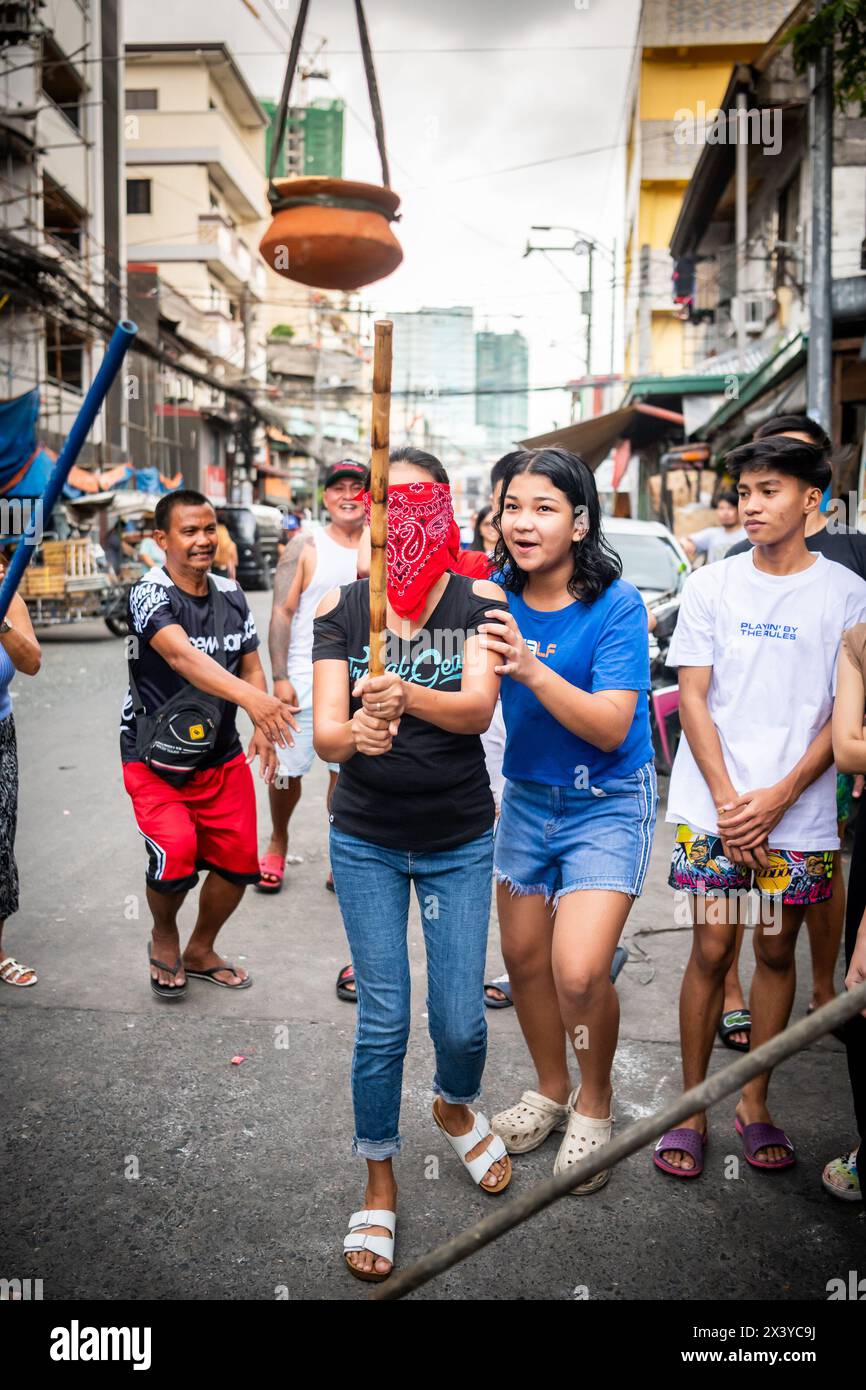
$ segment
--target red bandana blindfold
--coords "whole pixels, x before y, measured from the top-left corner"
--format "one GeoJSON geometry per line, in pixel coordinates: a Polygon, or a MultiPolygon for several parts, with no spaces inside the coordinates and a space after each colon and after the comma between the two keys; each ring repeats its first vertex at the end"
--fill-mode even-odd
{"type": "MultiPolygon", "coordinates": [[[[450,570],[460,550],[460,531],[455,521],[449,484],[414,482],[388,486],[387,596],[392,608],[402,617],[415,621],[420,617],[431,589],[444,572],[450,570]]],[[[371,511],[371,494],[364,491],[360,496],[364,502],[366,522],[369,526],[371,511]]]]}

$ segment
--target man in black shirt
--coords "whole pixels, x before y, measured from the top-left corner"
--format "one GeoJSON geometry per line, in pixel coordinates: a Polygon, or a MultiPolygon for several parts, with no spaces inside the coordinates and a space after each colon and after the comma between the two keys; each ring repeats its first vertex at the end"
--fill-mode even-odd
{"type": "Polygon", "coordinates": [[[291,741],[292,708],[267,692],[266,679],[257,651],[259,640],[245,597],[233,579],[213,578],[225,601],[222,642],[224,665],[213,659],[218,640],[209,573],[218,542],[215,510],[201,493],[185,490],[163,496],[155,511],[155,536],[166,557],[164,566],[153,566],[129,594],[131,669],[145,713],[151,715],[188,685],[224,701],[214,748],[181,787],[169,782],[142,761],[137,748],[132,696],[128,692],[122,715],[121,746],[124,780],[149,857],[145,889],[154,924],[149,952],[153,993],[173,1001],[185,995],[187,974],[227,988],[247,988],[252,982],[246,972],[227,963],[214,950],[215,937],[242,898],[245,886],[258,880],[255,798],[249,763],[258,755],[261,775],[269,782],[276,767],[275,741],[291,741]],[[181,958],[177,921],[178,910],[203,867],[209,871],[200,893],[196,926],[181,958]],[[238,705],[245,709],[255,728],[245,759],[234,723],[238,705]]]}
{"type": "MultiPolygon", "coordinates": [[[[845,912],[845,892],[840,850],[833,853],[833,895],[828,901],[810,906],[804,914],[809,934],[813,973],[812,1000],[809,1011],[829,1002],[836,994],[834,976],[843,931],[845,912]]],[[[815,512],[808,517],[805,542],[808,549],[844,566],[866,581],[866,535],[832,522],[831,530],[826,512],[815,512]]],[[[755,432],[754,439],[783,436],[821,447],[829,457],[832,446],[830,438],[818,423],[807,416],[789,415],[770,418],[755,432]]],[[[747,1031],[732,1030],[730,1026],[746,1008],[738,973],[738,960],[742,937],[741,932],[737,952],[725,982],[725,998],[720,1033],[735,1050],[747,1050],[749,1038],[747,1031]]],[[[839,774],[837,789],[840,840],[849,814],[852,779],[839,774]]],[[[752,549],[752,542],[746,538],[726,552],[725,559],[752,549]]]]}

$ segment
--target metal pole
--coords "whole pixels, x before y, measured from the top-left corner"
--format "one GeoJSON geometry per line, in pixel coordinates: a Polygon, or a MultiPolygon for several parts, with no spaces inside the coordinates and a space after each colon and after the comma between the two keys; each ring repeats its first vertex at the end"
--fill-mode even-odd
{"type": "Polygon", "coordinates": [[[5,617],[10,603],[25,569],[32,558],[43,517],[49,518],[95,418],[102,406],[131,342],[138,330],[136,325],[129,321],[121,321],[115,328],[96,376],[90,386],[50,476],[36,516],[19,540],[0,589],[0,623],[5,617]]]}
{"type": "Polygon", "coordinates": [[[501,1205],[501,1209],[441,1245],[404,1270],[392,1276],[371,1295],[374,1300],[391,1301],[402,1298],[569,1193],[571,1189],[648,1144],[689,1116],[705,1109],[799,1051],[866,1008],[866,983],[840,996],[685,1093],[655,1114],[630,1125],[623,1133],[596,1152],[518,1198],[501,1205]]]}
{"type": "Polygon", "coordinates": [[[832,277],[831,254],[833,135],[833,53],[827,45],[810,71],[811,86],[810,113],[810,147],[812,226],[810,313],[807,365],[807,409],[810,416],[818,421],[828,433],[832,433],[832,277]]]}
{"type": "Polygon", "coordinates": [[[745,370],[746,342],[745,303],[745,286],[747,262],[748,214],[748,132],[747,95],[745,91],[738,91],[736,100],[737,133],[735,151],[735,210],[737,323],[736,328],[738,367],[741,373],[745,370]]]}

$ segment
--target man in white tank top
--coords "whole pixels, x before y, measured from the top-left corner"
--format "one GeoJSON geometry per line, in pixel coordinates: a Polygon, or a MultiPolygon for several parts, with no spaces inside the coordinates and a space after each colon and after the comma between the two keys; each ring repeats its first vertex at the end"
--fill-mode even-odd
{"type": "MultiPolygon", "coordinates": [[[[329,525],[312,533],[301,531],[288,544],[275,571],[272,613],[268,637],[275,695],[298,708],[294,747],[278,748],[279,772],[269,788],[272,834],[260,863],[261,877],[257,887],[262,892],[278,893],[282,885],[288,844],[288,824],[301,795],[301,779],[313,764],[312,678],[313,621],[319,601],[329,591],[357,578],[357,552],[364,525],[363,502],[355,500],[363,485],[367,470],[362,464],[347,459],[327,470],[322,498],[330,519],[329,525]]],[[[330,765],[329,800],[336,781],[338,765],[330,765]]]]}

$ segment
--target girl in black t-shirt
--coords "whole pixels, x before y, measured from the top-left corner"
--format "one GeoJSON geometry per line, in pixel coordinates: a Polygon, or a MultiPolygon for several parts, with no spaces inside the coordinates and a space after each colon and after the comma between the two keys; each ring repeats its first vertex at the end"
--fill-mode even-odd
{"type": "Polygon", "coordinates": [[[416,889],[427,954],[429,1027],[436,1055],[433,1117],[477,1183],[490,1193],[503,1192],[510,1179],[510,1160],[484,1117],[468,1108],[479,1094],[486,1052],[483,986],[491,887],[494,808],[479,737],[491,720],[500,686],[491,657],[482,650],[476,632],[490,607],[507,606],[499,586],[448,572],[459,542],[444,468],[434,457],[408,448],[392,454],[389,481],[388,593],[385,676],[369,678],[369,582],[363,579],[326,595],[317,612],[314,641],[314,742],[319,757],[342,764],[331,808],[330,852],[335,885],[354,963],[358,1002],[358,1025],[352,1071],[355,1134],[352,1151],[367,1159],[368,1180],[363,1209],[352,1216],[343,1252],[352,1274],[375,1282],[387,1277],[393,1266],[396,1190],[391,1160],[400,1149],[399,1121],[403,1065],[410,1027],[407,931],[411,883],[416,889]]]}

